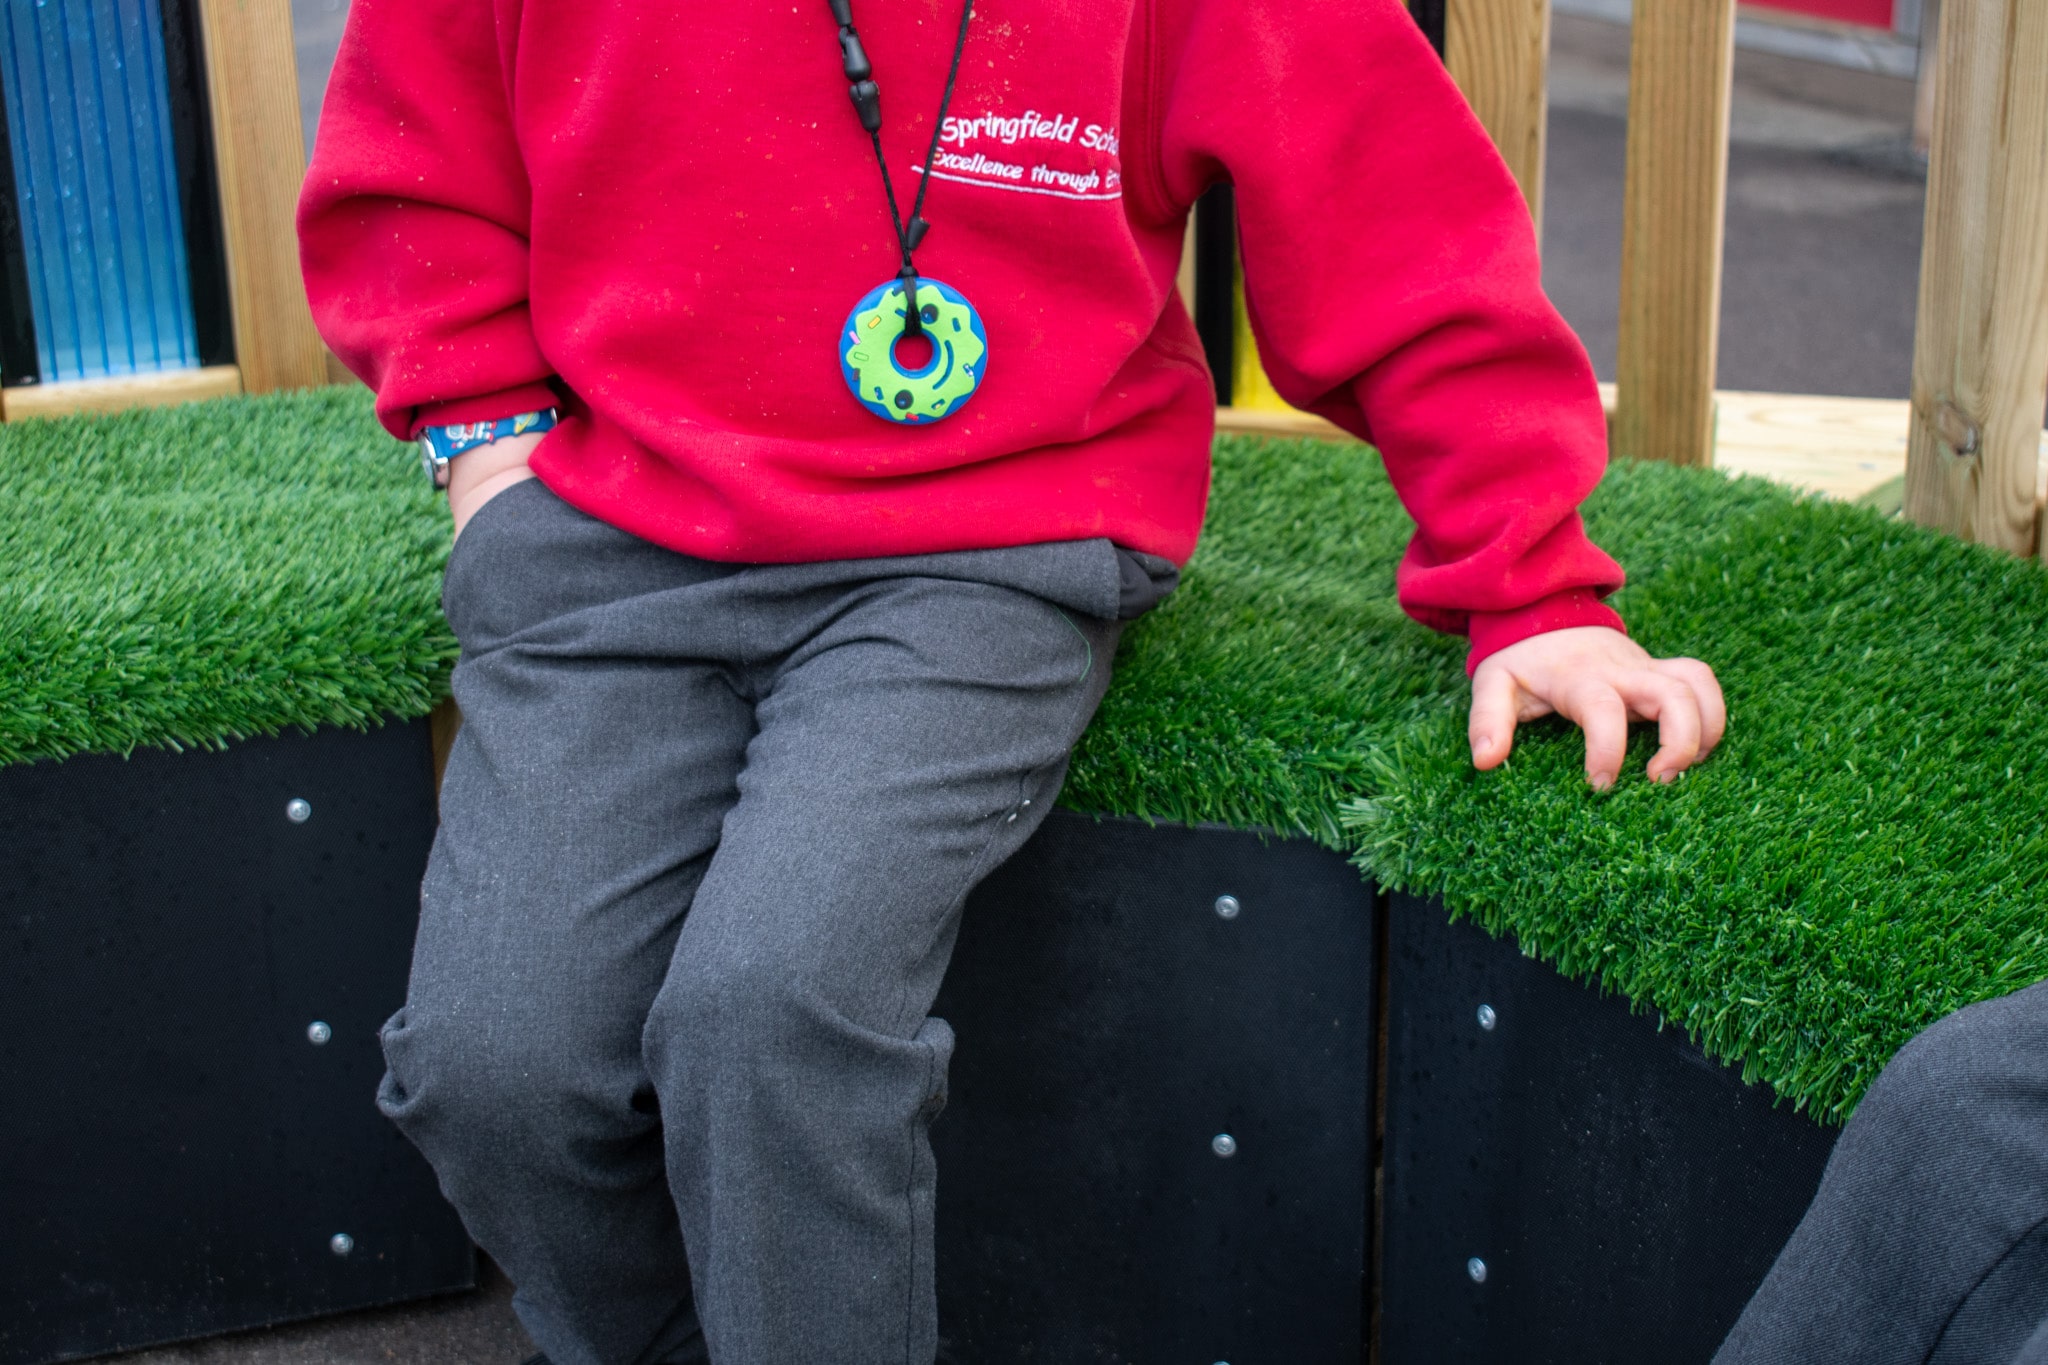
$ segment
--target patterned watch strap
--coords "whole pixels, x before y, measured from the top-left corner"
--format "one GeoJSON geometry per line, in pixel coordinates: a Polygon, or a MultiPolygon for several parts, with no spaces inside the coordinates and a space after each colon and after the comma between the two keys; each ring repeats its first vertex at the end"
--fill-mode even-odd
{"type": "Polygon", "coordinates": [[[445,486],[445,474],[450,460],[468,451],[508,437],[546,432],[558,423],[558,410],[550,408],[491,421],[431,426],[422,429],[417,438],[422,466],[431,481],[438,487],[445,486]]]}
{"type": "Polygon", "coordinates": [[[503,438],[548,431],[556,425],[558,418],[556,409],[549,409],[525,413],[491,422],[480,422],[426,427],[422,430],[420,440],[433,446],[436,454],[445,461],[482,445],[487,445],[503,438]]]}

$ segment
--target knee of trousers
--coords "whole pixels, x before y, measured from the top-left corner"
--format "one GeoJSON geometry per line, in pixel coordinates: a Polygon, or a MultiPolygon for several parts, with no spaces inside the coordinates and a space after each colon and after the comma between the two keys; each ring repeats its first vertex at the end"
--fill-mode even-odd
{"type": "Polygon", "coordinates": [[[2048,982],[2013,995],[1965,1008],[1931,1025],[1896,1054],[1864,1097],[1843,1136],[1843,1142],[1890,1168],[1887,1179],[1912,1185],[1938,1176],[1941,1169],[1978,1169],[2016,1159],[2029,1163],[2048,1158],[2048,982]]]}
{"type": "Polygon", "coordinates": [[[489,1021],[425,1014],[408,1005],[379,1031],[387,1068],[376,1097],[380,1110],[435,1161],[474,1145],[490,1145],[514,1160],[571,1159],[644,1135],[657,1125],[652,1104],[637,1098],[647,1086],[628,1036],[617,1049],[595,1046],[572,1029],[550,1026],[543,1020],[493,1018],[489,1021]]]}
{"type": "Polygon", "coordinates": [[[649,1013],[642,1040],[647,1068],[661,1093],[664,1123],[693,1125],[751,1113],[761,1120],[799,1122],[829,1114],[835,1124],[879,1125],[896,1132],[907,1118],[936,1116],[946,1101],[946,1076],[954,1041],[949,1025],[916,1009],[880,1007],[865,986],[824,982],[802,953],[762,951],[679,959],[649,1013]]]}

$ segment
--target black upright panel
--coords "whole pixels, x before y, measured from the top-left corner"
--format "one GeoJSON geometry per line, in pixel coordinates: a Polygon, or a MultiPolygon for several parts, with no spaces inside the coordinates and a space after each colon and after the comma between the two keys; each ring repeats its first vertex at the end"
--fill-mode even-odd
{"type": "Polygon", "coordinates": [[[1367,1238],[1375,900],[1357,871],[1337,855],[1303,841],[1265,841],[1248,834],[1059,815],[972,897],[938,1013],[957,1030],[949,1105],[933,1131],[940,1167],[938,1268],[945,1361],[974,1365],[1008,1362],[1281,1365],[1358,1365],[1367,1238]]]}
{"type": "Polygon", "coordinates": [[[0,384],[11,386],[39,382],[40,368],[31,302],[23,224],[16,189],[11,142],[4,100],[0,100],[0,384]]]}
{"type": "Polygon", "coordinates": [[[379,1024],[403,999],[421,875],[436,816],[425,722],[361,733],[328,731],[241,743],[223,751],[85,757],[0,770],[0,1186],[0,1365],[37,1363],[430,1294],[474,1283],[473,1251],[424,1163],[374,1108],[379,1024]]]}
{"type": "Polygon", "coordinates": [[[1445,52],[1446,42],[1447,0],[1408,0],[1410,12],[1440,56],[1445,52]]]}
{"type": "Polygon", "coordinates": [[[1709,1359],[1809,1203],[1836,1136],[1704,1055],[1681,1035],[1527,957],[1467,922],[1452,925],[1437,904],[1396,896],[1390,908],[1382,1324],[1384,1365],[1646,1365],[1687,1365],[1709,1359]]]}
{"type": "Polygon", "coordinates": [[[1219,406],[1233,402],[1238,264],[1238,248],[1233,187],[1219,184],[1206,191],[1196,203],[1194,243],[1195,323],[1211,373],[1219,406]]]}
{"type": "Polygon", "coordinates": [[[198,0],[160,0],[173,149],[176,162],[196,339],[202,365],[230,364],[235,360],[227,267],[209,96],[204,68],[204,48],[198,0]]]}

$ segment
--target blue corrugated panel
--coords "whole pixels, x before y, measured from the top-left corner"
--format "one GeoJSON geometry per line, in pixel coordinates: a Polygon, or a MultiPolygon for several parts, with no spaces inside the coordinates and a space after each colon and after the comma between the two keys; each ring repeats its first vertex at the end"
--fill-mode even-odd
{"type": "Polygon", "coordinates": [[[167,80],[158,0],[0,0],[0,64],[43,380],[80,379],[195,366],[199,364],[168,110],[167,80]]]}

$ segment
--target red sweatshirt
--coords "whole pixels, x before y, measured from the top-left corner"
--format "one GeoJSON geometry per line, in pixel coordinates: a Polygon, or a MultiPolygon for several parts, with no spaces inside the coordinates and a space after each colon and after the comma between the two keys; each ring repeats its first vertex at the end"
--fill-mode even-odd
{"type": "MultiPolygon", "coordinates": [[[[354,0],[299,213],[304,270],[316,319],[335,352],[373,388],[391,433],[563,404],[566,417],[530,461],[538,477],[572,505],[656,543],[713,561],[792,562],[1098,538],[1186,562],[1206,505],[1214,394],[1194,329],[1174,287],[1187,213],[1206,186],[1234,183],[1251,323],[1280,394],[1375,443],[1418,529],[1399,573],[1400,602],[1419,621],[1472,636],[1472,660],[1544,629],[1621,622],[1600,600],[1624,575],[1585,535],[1575,509],[1605,468],[1604,418],[1585,351],[1542,294],[1532,224],[1509,173],[1398,0],[978,0],[924,215],[933,225],[917,266],[970,298],[987,326],[986,382],[955,417],[915,428],[878,420],[845,387],[836,341],[852,306],[899,266],[875,157],[848,98],[834,22],[823,0],[686,6],[570,0],[354,0]]],[[[882,92],[885,160],[903,203],[914,194],[957,30],[959,0],[855,0],[855,16],[882,92]]]]}

